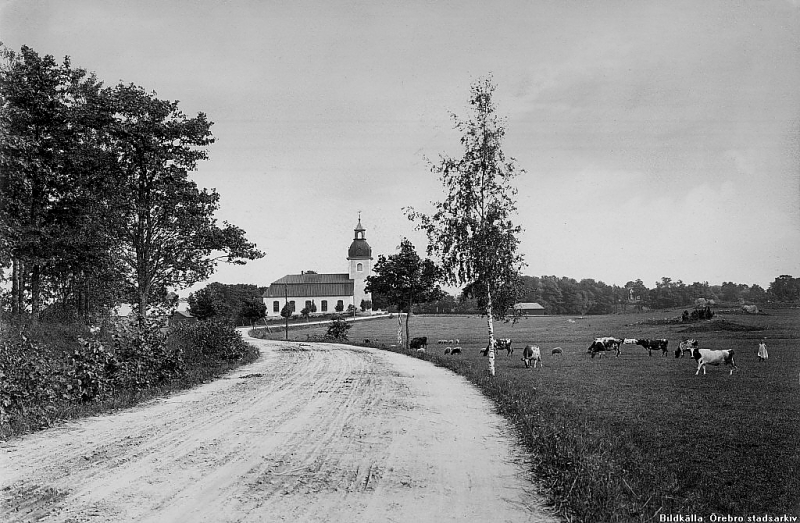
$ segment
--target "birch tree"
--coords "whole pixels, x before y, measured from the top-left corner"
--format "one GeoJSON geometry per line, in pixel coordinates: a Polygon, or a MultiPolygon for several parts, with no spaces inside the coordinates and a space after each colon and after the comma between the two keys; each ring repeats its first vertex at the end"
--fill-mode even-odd
{"type": "Polygon", "coordinates": [[[438,175],[446,195],[443,201],[434,203],[435,212],[429,215],[407,208],[407,216],[418,224],[418,228],[426,232],[428,239],[428,254],[440,258],[445,284],[462,286],[464,295],[476,299],[481,312],[487,319],[489,350],[489,375],[495,376],[495,357],[494,320],[506,318],[516,299],[521,279],[519,275],[524,262],[518,251],[521,228],[513,223],[511,217],[516,214],[516,189],[511,185],[514,178],[525,171],[517,168],[515,159],[504,156],[501,146],[505,133],[504,120],[497,116],[493,97],[495,86],[489,77],[477,81],[471,87],[470,106],[472,114],[465,120],[452,113],[455,129],[461,132],[462,158],[452,158],[442,155],[438,162],[430,162],[432,172],[438,175]]]}

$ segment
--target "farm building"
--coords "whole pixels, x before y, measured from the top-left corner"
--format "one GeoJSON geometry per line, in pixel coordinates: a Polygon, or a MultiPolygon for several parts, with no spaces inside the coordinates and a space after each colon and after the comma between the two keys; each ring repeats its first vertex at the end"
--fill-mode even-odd
{"type": "Polygon", "coordinates": [[[515,303],[514,308],[515,314],[528,316],[533,315],[544,315],[545,311],[544,307],[536,302],[530,303],[515,303]]]}
{"type": "Polygon", "coordinates": [[[355,231],[355,236],[350,245],[347,258],[349,267],[349,273],[318,274],[312,273],[289,274],[271,283],[262,297],[267,308],[267,317],[279,317],[282,309],[287,301],[294,306],[295,312],[299,313],[303,308],[315,305],[318,314],[335,312],[339,305],[345,312],[350,305],[360,310],[361,301],[371,301],[371,295],[365,291],[367,277],[372,274],[372,250],[365,237],[365,231],[359,218],[355,231]]]}
{"type": "Polygon", "coordinates": [[[181,323],[195,323],[198,319],[187,310],[175,310],[169,317],[169,326],[175,326],[181,323]]]}

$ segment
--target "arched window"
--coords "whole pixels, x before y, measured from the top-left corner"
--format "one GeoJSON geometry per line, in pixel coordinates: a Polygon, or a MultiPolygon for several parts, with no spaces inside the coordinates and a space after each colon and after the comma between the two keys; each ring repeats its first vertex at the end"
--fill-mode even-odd
{"type": "Polygon", "coordinates": [[[358,272],[362,272],[363,270],[363,265],[362,263],[358,263],[357,266],[357,270],[358,272]]]}

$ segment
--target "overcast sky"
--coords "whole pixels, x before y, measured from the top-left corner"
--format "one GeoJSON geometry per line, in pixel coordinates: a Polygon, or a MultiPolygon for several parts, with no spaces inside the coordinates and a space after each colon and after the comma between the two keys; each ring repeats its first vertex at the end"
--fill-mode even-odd
{"type": "Polygon", "coordinates": [[[460,154],[459,135],[453,128],[450,112],[466,117],[470,83],[491,73],[499,113],[508,119],[504,151],[527,172],[516,180],[526,274],[591,278],[618,285],[640,278],[650,288],[664,276],[686,282],[768,284],[782,273],[800,277],[800,0],[732,1],[380,1],[70,1],[0,0],[0,41],[14,50],[24,45],[95,72],[107,85],[132,82],[180,104],[186,114],[207,113],[217,141],[193,178],[201,187],[215,187],[222,196],[218,218],[242,227],[267,256],[246,266],[220,267],[213,281],[266,285],[290,272],[347,272],[346,255],[360,211],[373,256],[393,254],[406,236],[423,252],[427,241],[402,214],[403,206],[425,211],[444,196],[425,159],[460,154]]]}

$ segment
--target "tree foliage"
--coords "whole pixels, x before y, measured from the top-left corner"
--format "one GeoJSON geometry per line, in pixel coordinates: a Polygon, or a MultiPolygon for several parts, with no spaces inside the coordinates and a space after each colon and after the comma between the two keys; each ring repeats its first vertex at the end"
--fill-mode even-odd
{"type": "Polygon", "coordinates": [[[67,57],[62,64],[23,45],[19,53],[3,48],[0,66],[0,146],[0,266],[12,266],[10,307],[15,314],[30,311],[35,319],[42,302],[76,308],[84,314],[96,308],[109,308],[124,296],[143,312],[164,299],[170,288],[182,289],[210,276],[219,261],[239,264],[264,255],[245,239],[244,231],[229,223],[217,224],[214,215],[219,206],[219,196],[214,190],[200,189],[188,176],[207,155],[207,148],[213,141],[210,122],[202,112],[190,119],[179,110],[178,102],[164,101],[134,84],[105,88],[94,75],[73,67],[67,57]]]}
{"type": "Polygon", "coordinates": [[[434,203],[435,213],[428,215],[409,209],[408,214],[428,236],[428,253],[439,258],[446,283],[463,287],[466,295],[476,299],[482,312],[487,318],[491,350],[489,361],[490,373],[494,376],[494,351],[493,318],[504,318],[516,300],[523,261],[518,251],[521,228],[512,222],[512,217],[516,212],[516,189],[511,182],[523,171],[518,169],[513,158],[507,159],[502,149],[502,142],[506,132],[503,120],[497,115],[493,97],[495,86],[489,77],[477,81],[471,87],[470,103],[472,114],[467,120],[452,114],[456,129],[460,132],[463,155],[459,158],[441,156],[439,161],[431,165],[432,172],[438,175],[446,193],[443,201],[434,203]]]}
{"type": "Polygon", "coordinates": [[[408,239],[404,237],[399,248],[399,253],[387,257],[380,254],[373,268],[373,274],[367,277],[366,292],[379,293],[390,305],[395,305],[402,311],[407,313],[406,320],[406,346],[409,341],[409,320],[414,304],[427,302],[439,299],[444,295],[437,282],[441,277],[441,272],[431,259],[421,259],[413,245],[408,239]]]}

